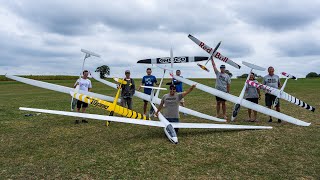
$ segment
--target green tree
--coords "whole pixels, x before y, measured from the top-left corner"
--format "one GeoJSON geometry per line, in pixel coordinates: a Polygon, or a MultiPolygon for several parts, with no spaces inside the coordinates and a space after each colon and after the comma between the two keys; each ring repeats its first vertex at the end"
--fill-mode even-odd
{"type": "Polygon", "coordinates": [[[306,78],[310,78],[319,77],[317,73],[315,72],[311,72],[307,74],[306,77],[306,78]]]}
{"type": "Polygon", "coordinates": [[[242,74],[241,76],[237,76],[237,78],[247,78],[248,76],[248,74],[242,74]]]}
{"type": "Polygon", "coordinates": [[[105,78],[105,75],[110,75],[110,70],[109,66],[105,65],[101,65],[103,66],[97,67],[98,68],[94,71],[96,72],[100,72],[100,77],[101,79],[105,78]]]}

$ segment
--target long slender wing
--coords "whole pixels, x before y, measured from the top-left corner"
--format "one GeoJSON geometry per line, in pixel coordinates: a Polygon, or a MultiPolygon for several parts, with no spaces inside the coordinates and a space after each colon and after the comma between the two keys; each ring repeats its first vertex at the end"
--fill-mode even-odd
{"type": "Polygon", "coordinates": [[[108,116],[94,114],[82,113],[70,112],[64,111],[50,110],[42,109],[30,108],[20,107],[19,109],[21,110],[37,112],[52,114],[68,116],[85,118],[92,119],[107,121],[111,121],[125,123],[134,124],[151,126],[160,127],[164,127],[163,123],[162,123],[158,121],[143,121],[130,118],[124,118],[120,117],[108,116]]]}
{"type": "MultiPolygon", "coordinates": [[[[174,63],[186,63],[193,62],[204,61],[208,59],[208,57],[202,56],[182,56],[180,57],[174,57],[174,63]]],[[[143,59],[138,61],[137,63],[150,64],[167,64],[171,63],[171,58],[169,57],[161,57],[159,58],[143,59]]]]}
{"type": "Polygon", "coordinates": [[[239,69],[242,67],[227,57],[223,56],[221,53],[217,52],[219,51],[213,52],[213,48],[210,47],[203,42],[196,38],[190,34],[187,36],[195,43],[205,51],[211,55],[212,56],[232,66],[238,69],[239,69]]]}
{"type": "MultiPolygon", "coordinates": [[[[6,75],[6,77],[23,83],[38,87],[51,90],[68,94],[71,92],[69,91],[74,91],[74,89],[72,88],[54,84],[40,81],[29,79],[12,75],[6,75]]],[[[114,101],[114,98],[112,97],[99,94],[96,93],[83,91],[79,90],[78,92],[82,94],[83,94],[101,99],[108,101],[114,101]]]]}
{"type": "MultiPolygon", "coordinates": [[[[180,112],[188,114],[194,116],[202,118],[209,120],[211,120],[219,122],[226,122],[226,120],[217,118],[212,116],[207,115],[181,106],[179,106],[179,110],[180,112]]],[[[117,85],[111,82],[104,80],[100,78],[96,75],[93,73],[90,75],[96,80],[111,87],[115,89],[117,88],[117,85]]],[[[134,95],[135,96],[141,99],[148,101],[150,101],[150,95],[145,94],[138,91],[136,91],[134,95]]],[[[154,97],[152,100],[152,102],[159,105],[161,101],[161,99],[157,97],[154,97]]]]}
{"type": "MultiPolygon", "coordinates": [[[[273,110],[251,102],[243,99],[241,102],[241,106],[248,108],[267,115],[272,116],[274,117],[285,121],[291,123],[301,126],[308,126],[312,123],[308,123],[292,117],[279,112],[273,110]]],[[[214,88],[209,87],[199,83],[197,83],[188,79],[182,78],[178,76],[174,75],[173,76],[174,78],[178,80],[187,84],[192,85],[197,84],[196,88],[222,98],[237,104],[238,97],[218,90],[214,88]]]]}
{"type": "Polygon", "coordinates": [[[251,85],[257,88],[259,88],[265,91],[270,94],[277,96],[280,94],[280,98],[292,103],[296,105],[304,108],[313,112],[315,111],[315,108],[302,101],[295,97],[285,92],[275,88],[266,85],[260,84],[262,83],[257,83],[253,81],[247,80],[246,82],[251,85]]]}
{"type": "Polygon", "coordinates": [[[171,123],[174,128],[193,128],[216,129],[234,129],[238,130],[245,129],[272,129],[272,127],[268,126],[256,126],[242,125],[238,125],[220,124],[216,124],[198,123],[171,123]]]}

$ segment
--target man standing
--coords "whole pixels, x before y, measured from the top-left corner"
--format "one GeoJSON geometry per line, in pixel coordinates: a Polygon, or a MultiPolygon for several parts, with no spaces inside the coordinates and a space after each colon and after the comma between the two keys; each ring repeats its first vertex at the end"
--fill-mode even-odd
{"type": "Polygon", "coordinates": [[[130,77],[130,71],[128,70],[125,71],[125,76],[127,76],[123,79],[128,83],[124,85],[123,83],[121,86],[121,106],[125,107],[127,104],[128,109],[131,109],[132,111],[132,98],[135,92],[135,84],[133,79],[131,78],[130,77]]]}
{"type": "MultiPolygon", "coordinates": [[[[216,74],[216,79],[215,88],[221,91],[228,93],[230,92],[230,88],[231,80],[230,76],[226,73],[225,72],[225,65],[221,65],[220,67],[220,71],[222,72],[219,72],[212,58],[211,60],[215,74],[216,74]]],[[[222,106],[223,114],[223,118],[227,120],[226,111],[226,100],[216,96],[216,109],[217,117],[221,117],[220,114],[220,106],[222,106]]]]}
{"type": "MultiPolygon", "coordinates": [[[[148,69],[146,71],[147,75],[143,77],[141,84],[138,90],[140,91],[142,85],[149,86],[154,86],[154,84],[158,85],[157,82],[157,80],[155,76],[151,75],[152,71],[151,68],[146,68],[148,69]]],[[[148,101],[144,100],[144,105],[143,109],[144,111],[144,115],[146,115],[148,101]]],[[[144,93],[150,95],[151,95],[151,93],[152,89],[148,88],[144,88],[144,93]]],[[[150,113],[154,110],[153,109],[151,106],[150,113]]]]}
{"type": "MultiPolygon", "coordinates": [[[[90,91],[92,89],[92,85],[90,80],[88,78],[88,71],[86,70],[83,71],[83,76],[79,79],[78,79],[74,85],[74,88],[76,88],[78,84],[79,86],[79,90],[86,91],[90,91]]],[[[82,113],[85,113],[86,109],[88,106],[88,104],[79,100],[77,102],[77,112],[80,112],[81,107],[82,109],[82,113]]],[[[82,121],[83,123],[87,123],[89,122],[84,119],[82,121]]],[[[75,123],[78,124],[79,124],[79,120],[76,120],[75,123]]]]}
{"type": "MultiPolygon", "coordinates": [[[[279,76],[274,74],[274,69],[271,65],[268,69],[268,75],[264,76],[263,80],[263,84],[277,89],[281,88],[281,85],[279,76]]],[[[265,96],[265,102],[267,107],[271,109],[271,107],[274,102],[276,98],[276,96],[266,93],[265,96]]],[[[280,102],[278,99],[278,103],[276,105],[276,111],[280,112],[280,102]]],[[[270,118],[268,122],[272,122],[272,118],[273,117],[269,116],[270,118]]],[[[281,121],[282,120],[278,119],[278,123],[281,123],[281,121]]]]}
{"type": "MultiPolygon", "coordinates": [[[[182,82],[177,80],[173,78],[173,83],[176,87],[176,92],[178,93],[182,93],[183,91],[183,86],[182,82]]],[[[180,105],[184,107],[185,107],[185,102],[183,97],[180,102],[180,105]]],[[[184,77],[182,76],[181,76],[181,72],[180,70],[176,70],[176,76],[184,77]]]]}
{"type": "MultiPolygon", "coordinates": [[[[164,111],[163,114],[166,119],[170,122],[179,122],[179,104],[182,98],[183,98],[193,90],[196,85],[192,85],[187,91],[180,93],[176,93],[176,89],[175,85],[171,84],[170,87],[170,92],[162,97],[162,99],[157,111],[155,114],[157,116],[161,109],[164,107],[164,111]]],[[[175,130],[177,134],[178,133],[178,129],[176,128],[175,130]]]]}

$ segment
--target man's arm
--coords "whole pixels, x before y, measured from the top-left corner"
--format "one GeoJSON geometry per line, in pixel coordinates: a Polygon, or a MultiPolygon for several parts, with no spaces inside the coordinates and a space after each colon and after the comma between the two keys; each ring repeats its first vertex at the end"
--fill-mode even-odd
{"type": "Polygon", "coordinates": [[[158,115],[158,114],[161,110],[163,107],[164,101],[162,100],[160,104],[156,113],[155,114],[157,117],[158,115]]]}
{"type": "Polygon", "coordinates": [[[227,93],[230,93],[230,84],[227,84],[227,93]]]}
{"type": "Polygon", "coordinates": [[[132,80],[132,86],[131,84],[132,88],[131,86],[132,95],[135,94],[135,83],[133,79],[132,80]]]}
{"type": "Polygon", "coordinates": [[[282,86],[280,80],[280,78],[278,78],[278,87],[281,88],[282,86]]]}
{"type": "Polygon", "coordinates": [[[218,72],[219,72],[217,68],[216,69],[216,65],[213,59],[213,57],[211,60],[213,68],[215,72],[216,75],[218,72]]]}
{"type": "Polygon", "coordinates": [[[194,88],[195,86],[196,88],[196,84],[195,84],[191,86],[188,90],[183,92],[182,95],[182,97],[184,97],[191,92],[194,88]]]}
{"type": "Polygon", "coordinates": [[[142,78],[142,82],[141,82],[139,87],[138,90],[139,92],[141,90],[141,86],[143,86],[145,82],[144,78],[142,78]]]}
{"type": "Polygon", "coordinates": [[[73,88],[76,88],[77,85],[79,85],[79,81],[78,83],[79,80],[77,80],[74,85],[73,88]]]}
{"type": "Polygon", "coordinates": [[[92,87],[92,84],[90,80],[89,83],[88,91],[91,91],[92,87]]]}

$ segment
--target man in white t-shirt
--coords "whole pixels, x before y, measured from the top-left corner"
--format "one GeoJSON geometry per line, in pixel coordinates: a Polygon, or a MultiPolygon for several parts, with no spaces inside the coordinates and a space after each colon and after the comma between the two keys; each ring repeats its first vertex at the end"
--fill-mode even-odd
{"type": "MultiPolygon", "coordinates": [[[[86,91],[90,91],[92,87],[91,81],[88,78],[88,72],[89,71],[85,70],[84,69],[82,78],[78,79],[74,85],[74,88],[76,88],[78,84],[79,86],[79,90],[86,91]]],[[[82,109],[81,113],[82,112],[83,113],[85,112],[87,107],[88,107],[88,104],[79,100],[77,102],[77,112],[80,112],[81,107],[82,109]]],[[[82,121],[83,123],[87,123],[89,122],[83,119],[82,121]]],[[[75,120],[77,121],[74,123],[78,124],[79,122],[79,120],[75,120]]]]}

